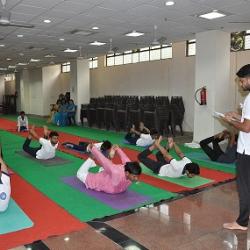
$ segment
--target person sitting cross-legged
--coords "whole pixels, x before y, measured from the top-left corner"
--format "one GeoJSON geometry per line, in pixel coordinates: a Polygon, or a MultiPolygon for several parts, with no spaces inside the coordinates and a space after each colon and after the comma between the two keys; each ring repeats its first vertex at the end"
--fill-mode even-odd
{"type": "Polygon", "coordinates": [[[137,181],[141,173],[141,167],[137,161],[131,162],[127,156],[117,145],[113,146],[113,149],[120,158],[122,163],[120,164],[114,164],[111,160],[106,157],[92,144],[90,144],[89,149],[95,161],[90,158],[85,161],[82,165],[77,172],[77,178],[86,185],[87,188],[112,194],[120,193],[126,191],[128,187],[133,183],[131,182],[137,181]],[[90,173],[88,170],[96,165],[95,160],[102,168],[103,166],[103,171],[96,173],[90,173]]]}
{"type": "Polygon", "coordinates": [[[174,159],[169,153],[161,144],[162,136],[160,136],[158,140],[156,140],[154,144],[147,149],[140,153],[138,156],[139,161],[144,164],[147,168],[151,169],[154,173],[160,176],[165,176],[175,178],[177,178],[185,175],[191,178],[196,175],[200,175],[200,169],[198,164],[194,163],[184,155],[171,137],[168,138],[168,143],[169,149],[174,149],[176,153],[181,159],[181,160],[174,159]],[[156,147],[159,151],[156,156],[158,160],[154,160],[148,157],[156,147]]]}
{"type": "Polygon", "coordinates": [[[47,127],[45,125],[44,128],[44,138],[38,136],[36,132],[35,133],[35,128],[33,125],[29,132],[29,134],[25,141],[23,145],[23,150],[27,153],[35,158],[44,160],[51,159],[55,157],[56,150],[58,146],[58,140],[59,134],[55,131],[53,131],[49,132],[47,127]],[[33,137],[38,140],[41,145],[40,146],[35,148],[29,146],[31,142],[32,138],[33,137]]]}

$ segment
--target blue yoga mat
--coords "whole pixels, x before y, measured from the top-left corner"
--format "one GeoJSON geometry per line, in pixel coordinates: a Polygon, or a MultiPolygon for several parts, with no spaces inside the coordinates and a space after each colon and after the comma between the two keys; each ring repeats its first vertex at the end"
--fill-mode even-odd
{"type": "Polygon", "coordinates": [[[222,163],[214,161],[211,161],[208,156],[204,153],[200,152],[188,152],[190,153],[185,153],[185,156],[189,158],[194,160],[198,160],[209,163],[212,163],[216,165],[221,166],[232,168],[235,168],[236,167],[234,163],[222,163]]]}
{"type": "Polygon", "coordinates": [[[24,212],[17,204],[13,199],[10,199],[9,205],[7,210],[4,212],[0,212],[0,235],[9,233],[13,232],[32,227],[33,226],[33,222],[30,219],[24,212]]]}

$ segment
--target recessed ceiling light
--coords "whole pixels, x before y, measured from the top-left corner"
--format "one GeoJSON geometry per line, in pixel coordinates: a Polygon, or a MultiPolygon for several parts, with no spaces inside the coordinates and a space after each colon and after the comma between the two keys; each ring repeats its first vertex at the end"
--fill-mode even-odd
{"type": "Polygon", "coordinates": [[[217,10],[213,10],[212,12],[199,15],[199,17],[210,20],[223,17],[227,15],[223,13],[222,13],[217,10]]]}
{"type": "Polygon", "coordinates": [[[6,58],[7,61],[11,61],[13,59],[10,58],[6,58]]]}
{"type": "Polygon", "coordinates": [[[5,47],[5,44],[0,44],[0,47],[5,47]]]}
{"type": "Polygon", "coordinates": [[[48,54],[48,55],[43,56],[47,58],[52,58],[56,57],[56,56],[52,54],[48,54]]]}
{"type": "Polygon", "coordinates": [[[17,65],[22,66],[28,65],[28,63],[24,63],[20,62],[21,63],[17,63],[17,65]]]}
{"type": "Polygon", "coordinates": [[[8,68],[11,69],[15,69],[17,67],[14,65],[9,65],[8,68]]]}
{"type": "Polygon", "coordinates": [[[134,29],[133,31],[124,35],[131,37],[137,37],[145,35],[143,34],[145,33],[135,31],[134,29]]]}
{"type": "Polygon", "coordinates": [[[47,19],[46,19],[42,22],[47,23],[51,23],[51,20],[47,19]]]}
{"type": "Polygon", "coordinates": [[[58,39],[61,41],[62,41],[66,40],[63,38],[58,39]]]}
{"type": "Polygon", "coordinates": [[[94,30],[98,30],[100,28],[96,26],[95,26],[91,28],[94,30]]]}
{"type": "Polygon", "coordinates": [[[0,71],[6,71],[8,69],[6,68],[2,68],[1,66],[0,71]]]}
{"type": "Polygon", "coordinates": [[[32,58],[31,57],[30,62],[40,62],[42,60],[38,59],[34,59],[32,58]]]}
{"type": "Polygon", "coordinates": [[[73,49],[68,48],[63,51],[64,52],[69,53],[73,53],[79,51],[75,49],[73,49]]]}
{"type": "Polygon", "coordinates": [[[172,6],[176,3],[173,1],[168,1],[164,3],[166,4],[164,5],[168,6],[172,6]]]}
{"type": "Polygon", "coordinates": [[[97,46],[101,46],[107,44],[105,42],[101,42],[96,41],[89,43],[90,45],[97,46]]]}
{"type": "Polygon", "coordinates": [[[25,35],[20,34],[18,34],[17,37],[21,38],[25,35]]]}
{"type": "Polygon", "coordinates": [[[24,56],[24,53],[19,53],[20,56],[24,56]]]}
{"type": "Polygon", "coordinates": [[[66,240],[66,242],[70,240],[70,238],[69,237],[65,237],[64,240],[65,242],[66,240]]]}

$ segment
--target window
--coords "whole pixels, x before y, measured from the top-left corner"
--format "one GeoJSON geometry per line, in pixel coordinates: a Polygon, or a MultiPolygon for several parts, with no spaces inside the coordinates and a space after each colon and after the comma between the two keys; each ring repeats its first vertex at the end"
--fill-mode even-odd
{"type": "Polygon", "coordinates": [[[114,62],[115,54],[110,54],[106,56],[106,65],[109,66],[114,66],[115,65],[114,62]]]}
{"type": "Polygon", "coordinates": [[[168,45],[162,45],[161,52],[161,59],[171,59],[172,57],[172,43],[168,45]]]}
{"type": "Polygon", "coordinates": [[[106,55],[106,65],[109,66],[120,65],[134,63],[150,61],[173,58],[172,57],[172,44],[167,44],[163,45],[160,45],[148,47],[144,47],[144,48],[126,51],[122,53],[118,53],[110,54],[106,55]]]}
{"type": "Polygon", "coordinates": [[[186,56],[192,56],[196,55],[196,40],[194,39],[192,40],[190,40],[186,41],[186,56]]]}
{"type": "Polygon", "coordinates": [[[66,62],[66,63],[61,64],[61,72],[64,73],[70,72],[70,62],[66,62]]]}
{"type": "Polygon", "coordinates": [[[89,58],[89,67],[90,69],[94,69],[98,67],[98,57],[92,57],[94,58],[89,58]]]}
{"type": "Polygon", "coordinates": [[[245,34],[245,38],[244,47],[245,50],[249,50],[250,48],[250,30],[247,30],[245,34]]]}

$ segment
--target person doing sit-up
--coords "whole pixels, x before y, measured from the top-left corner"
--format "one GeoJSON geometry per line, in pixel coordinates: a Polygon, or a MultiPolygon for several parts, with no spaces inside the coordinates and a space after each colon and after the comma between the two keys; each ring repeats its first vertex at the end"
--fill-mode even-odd
{"type": "MultiPolygon", "coordinates": [[[[66,142],[62,143],[63,146],[69,149],[77,150],[77,151],[85,153],[89,153],[88,146],[92,143],[81,141],[80,140],[79,144],[75,144],[70,142],[66,142]]],[[[114,152],[110,149],[112,148],[112,143],[110,141],[106,140],[105,141],[98,143],[94,143],[94,144],[105,156],[109,158],[111,156],[109,155],[113,153],[114,152]]],[[[111,157],[112,159],[112,156],[111,157]]]]}
{"type": "Polygon", "coordinates": [[[169,149],[174,149],[176,153],[182,160],[177,160],[172,157],[165,148],[160,145],[162,139],[161,135],[158,140],[156,140],[154,144],[147,149],[140,153],[138,156],[139,161],[143,163],[146,167],[150,169],[156,174],[160,176],[165,176],[175,178],[181,177],[186,175],[191,178],[195,175],[200,175],[200,169],[198,164],[194,163],[189,159],[182,153],[180,149],[173,140],[173,138],[168,138],[168,143],[169,149]],[[156,154],[157,160],[154,160],[148,157],[156,147],[160,151],[156,154]]]}
{"type": "Polygon", "coordinates": [[[129,133],[126,134],[125,138],[126,142],[127,140],[130,144],[138,146],[145,147],[152,145],[157,137],[158,137],[158,133],[157,130],[153,129],[149,130],[149,129],[145,127],[143,122],[140,122],[139,128],[139,132],[135,129],[135,125],[132,125],[132,128],[131,128],[129,133]]]}
{"type": "Polygon", "coordinates": [[[10,199],[11,190],[10,177],[8,171],[8,169],[1,156],[0,157],[0,212],[3,212],[7,210],[10,199]]]}
{"type": "Polygon", "coordinates": [[[55,157],[56,150],[58,146],[58,140],[59,134],[55,131],[51,131],[50,133],[45,125],[44,128],[44,138],[38,136],[34,129],[34,125],[30,130],[28,136],[25,141],[23,145],[23,150],[27,153],[36,158],[46,160],[51,159],[55,157]],[[38,140],[41,145],[40,146],[35,148],[29,146],[31,142],[32,138],[33,137],[38,140]]]}
{"type": "Polygon", "coordinates": [[[220,133],[213,136],[200,141],[200,145],[203,150],[208,156],[212,161],[215,161],[223,163],[231,163],[235,162],[237,155],[237,135],[235,135],[234,131],[230,132],[227,130],[225,130],[220,133]],[[220,147],[219,143],[227,139],[228,140],[228,144],[226,149],[225,152],[220,147]],[[212,147],[209,146],[210,143],[212,143],[212,147]]]}
{"type": "Polygon", "coordinates": [[[117,145],[113,146],[113,150],[118,154],[121,160],[122,164],[114,164],[111,160],[107,158],[92,144],[90,144],[89,149],[93,157],[102,168],[103,166],[103,171],[96,173],[90,173],[89,169],[97,164],[90,158],[84,162],[77,172],[77,178],[86,185],[87,188],[112,194],[120,193],[126,191],[129,186],[133,181],[137,181],[139,176],[141,173],[141,167],[137,161],[131,162],[127,156],[117,145]]]}

